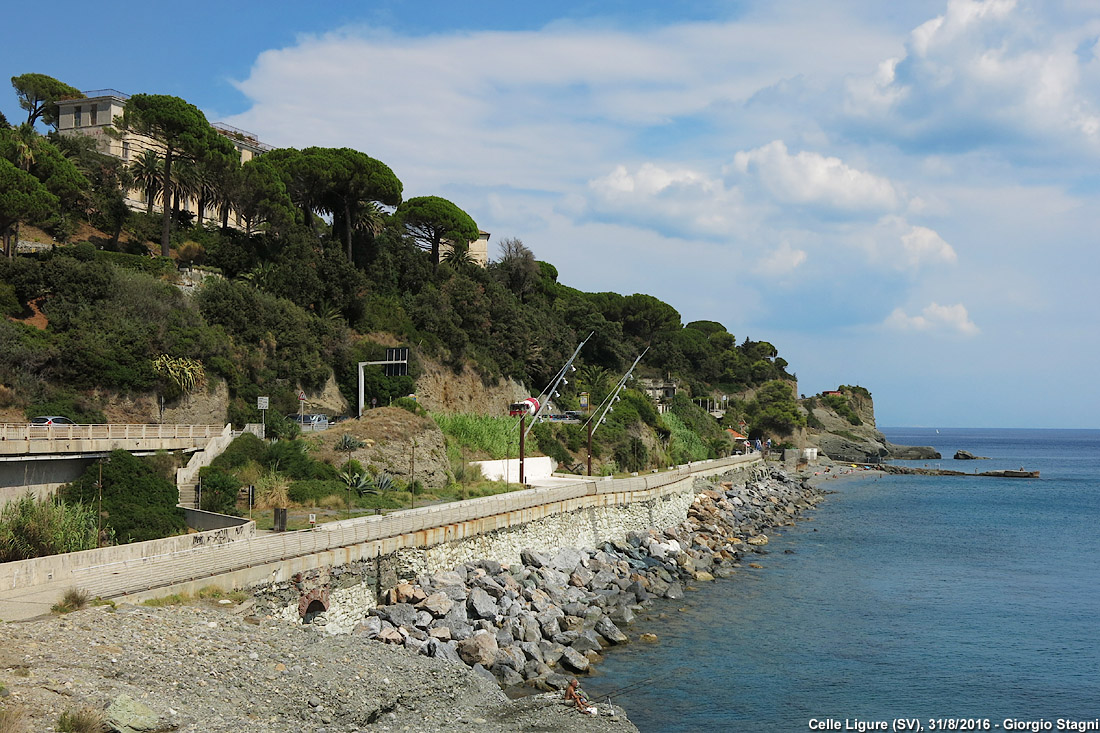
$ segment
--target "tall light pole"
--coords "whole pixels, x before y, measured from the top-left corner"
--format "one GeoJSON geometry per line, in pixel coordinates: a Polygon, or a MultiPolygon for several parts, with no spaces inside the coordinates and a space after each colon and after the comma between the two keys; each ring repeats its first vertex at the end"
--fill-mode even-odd
{"type": "Polygon", "coordinates": [[[627,371],[620,379],[614,388],[596,408],[587,423],[588,429],[588,475],[591,476],[591,461],[592,455],[591,446],[592,434],[597,427],[605,421],[607,413],[613,411],[613,404],[621,399],[619,395],[629,380],[634,369],[648,350],[648,346],[635,360],[627,371]]]}

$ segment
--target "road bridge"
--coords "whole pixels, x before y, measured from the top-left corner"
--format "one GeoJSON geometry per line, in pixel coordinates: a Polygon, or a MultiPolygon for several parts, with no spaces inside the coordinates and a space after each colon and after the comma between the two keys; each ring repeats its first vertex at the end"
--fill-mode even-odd
{"type": "Polygon", "coordinates": [[[204,449],[211,441],[224,435],[230,427],[222,425],[130,424],[80,425],[50,425],[0,424],[0,505],[29,491],[40,496],[48,494],[62,484],[74,480],[94,461],[119,448],[138,455],[152,455],[159,451],[195,451],[204,449]]]}

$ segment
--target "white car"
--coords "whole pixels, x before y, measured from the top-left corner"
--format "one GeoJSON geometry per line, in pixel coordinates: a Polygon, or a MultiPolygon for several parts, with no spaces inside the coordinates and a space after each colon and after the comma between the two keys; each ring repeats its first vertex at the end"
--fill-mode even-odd
{"type": "Polygon", "coordinates": [[[307,413],[303,415],[295,414],[286,416],[287,419],[298,424],[303,431],[318,431],[327,429],[329,425],[329,419],[327,414],[313,414],[307,413]]]}
{"type": "Polygon", "coordinates": [[[34,426],[65,426],[74,425],[78,424],[72,420],[63,416],[39,416],[31,419],[30,424],[34,426]]]}

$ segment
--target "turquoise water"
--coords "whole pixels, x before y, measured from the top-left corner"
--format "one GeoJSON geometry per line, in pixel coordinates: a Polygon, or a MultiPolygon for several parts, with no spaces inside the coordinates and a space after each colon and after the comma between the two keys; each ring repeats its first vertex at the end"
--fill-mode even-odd
{"type": "Polygon", "coordinates": [[[666,604],[632,626],[631,635],[652,630],[661,640],[656,646],[636,643],[612,652],[585,686],[595,697],[647,680],[651,681],[614,699],[643,733],[679,731],[806,731],[810,720],[887,721],[918,717],[925,731],[942,718],[989,718],[991,729],[1005,729],[1004,720],[1057,722],[1058,718],[1093,721],[1100,715],[1100,431],[1044,430],[883,429],[895,444],[934,445],[947,459],[911,463],[970,471],[1025,467],[1042,471],[1040,480],[901,476],[832,481],[825,487],[837,491],[812,513],[813,520],[774,534],[758,571],[746,567],[731,579],[706,585],[676,605],[666,604]],[[950,459],[960,448],[992,459],[965,463],[950,459]]]}

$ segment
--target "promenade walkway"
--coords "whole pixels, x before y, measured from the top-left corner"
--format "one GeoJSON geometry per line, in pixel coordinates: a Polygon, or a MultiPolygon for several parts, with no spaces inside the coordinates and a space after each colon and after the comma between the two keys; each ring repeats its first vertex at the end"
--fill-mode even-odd
{"type": "Polygon", "coordinates": [[[233,582],[243,585],[280,573],[280,566],[295,560],[297,569],[325,564],[337,565],[390,553],[406,547],[425,547],[488,531],[515,526],[549,514],[598,505],[622,505],[681,489],[696,477],[715,475],[760,463],[759,453],[684,465],[671,470],[614,480],[582,479],[498,495],[328,523],[311,530],[259,535],[251,521],[234,528],[154,541],[10,563],[0,564],[0,619],[7,621],[28,619],[48,612],[68,588],[80,588],[93,597],[115,598],[207,579],[234,574],[233,582]]]}

